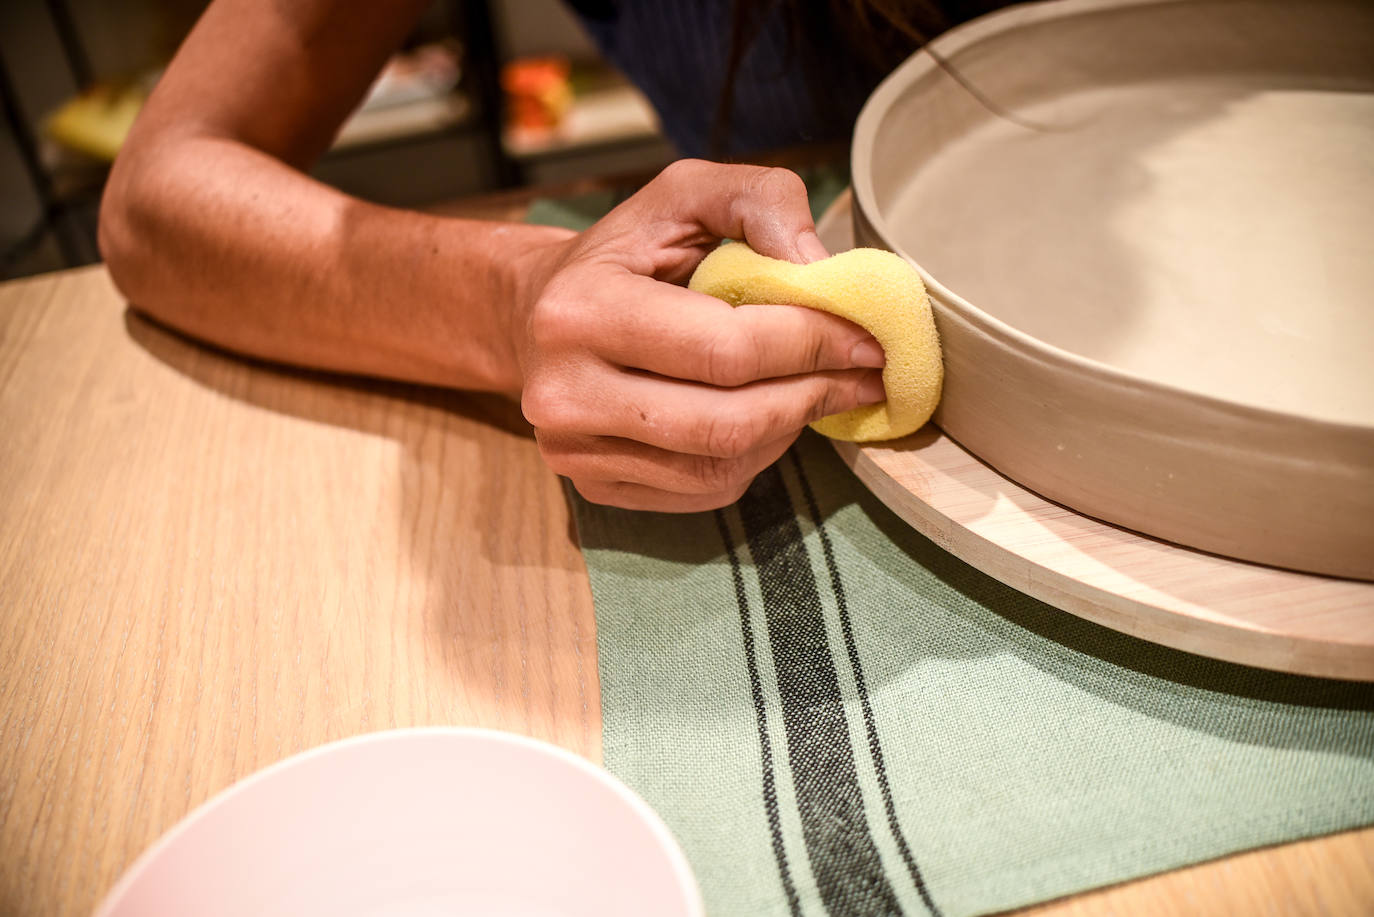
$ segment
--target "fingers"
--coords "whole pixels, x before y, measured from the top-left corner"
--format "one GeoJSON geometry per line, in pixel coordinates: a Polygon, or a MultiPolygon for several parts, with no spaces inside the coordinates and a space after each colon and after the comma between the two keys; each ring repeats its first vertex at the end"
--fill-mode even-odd
{"type": "Polygon", "coordinates": [[[715,298],[633,275],[626,275],[607,290],[606,297],[584,307],[596,315],[581,314],[576,320],[596,322],[604,331],[594,343],[599,356],[617,365],[659,374],[729,388],[764,379],[821,371],[883,367],[883,350],[866,330],[836,315],[796,306],[746,305],[735,308],[715,298]]]}
{"type": "Polygon", "coordinates": [[[624,509],[668,513],[691,513],[708,511],[731,505],[743,495],[743,488],[736,494],[678,494],[635,483],[600,481],[581,481],[573,478],[573,485],[585,499],[593,503],[613,506],[624,509]]]}
{"type": "Polygon", "coordinates": [[[721,237],[741,239],[766,256],[804,263],[828,256],[815,232],[802,180],[786,170],[682,160],[582,235],[556,274],[544,282],[531,308],[520,312],[521,345],[516,349],[523,376],[522,409],[536,430],[544,458],[591,500],[630,508],[686,512],[716,507],[735,501],[756,474],[779,456],[807,423],[883,399],[881,347],[862,328],[827,313],[788,306],[731,306],[660,281],[682,282],[721,237]]]}
{"type": "Polygon", "coordinates": [[[816,233],[810,211],[806,189],[801,177],[786,169],[744,165],[725,165],[697,160],[679,160],[666,168],[645,190],[668,206],[679,211],[679,216],[693,219],[713,237],[742,239],[762,254],[796,263],[807,263],[829,256],[816,233]]]}
{"type": "Polygon", "coordinates": [[[606,437],[541,433],[537,437],[546,463],[556,472],[570,478],[586,500],[630,508],[682,512],[692,512],[727,505],[736,501],[759,472],[776,461],[797,437],[795,432],[775,441],[764,444],[735,460],[675,453],[628,440],[606,437]]]}
{"type": "Polygon", "coordinates": [[[541,377],[525,387],[521,406],[529,422],[543,433],[572,433],[618,437],[652,445],[676,453],[734,459],[747,456],[765,444],[792,434],[816,419],[884,400],[881,373],[876,370],[842,370],[764,380],[728,389],[607,367],[582,366],[578,371],[541,377]]]}

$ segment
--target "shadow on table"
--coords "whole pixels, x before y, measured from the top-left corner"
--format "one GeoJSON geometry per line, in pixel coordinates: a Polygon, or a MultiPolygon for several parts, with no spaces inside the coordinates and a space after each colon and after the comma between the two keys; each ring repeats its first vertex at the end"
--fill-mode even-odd
{"type": "MultiPolygon", "coordinates": [[[[557,480],[543,464],[517,404],[503,397],[298,369],[250,359],[196,342],[130,308],[123,317],[128,336],[152,357],[194,383],[217,394],[274,413],[350,430],[396,443],[399,486],[384,481],[392,500],[405,581],[411,577],[425,585],[396,595],[397,603],[423,594],[423,608],[409,610],[410,626],[421,629],[426,656],[463,686],[463,692],[491,689],[492,697],[476,698],[497,711],[509,694],[533,704],[555,676],[544,672],[550,651],[571,627],[574,642],[585,641],[590,628],[577,622],[548,624],[549,633],[526,633],[526,607],[560,607],[561,597],[528,594],[529,571],[538,568],[554,581],[566,581],[574,588],[583,561],[561,520],[563,496],[557,480]],[[453,552],[463,548],[479,550],[485,564],[465,567],[453,552]]],[[[329,469],[333,487],[347,486],[350,470],[329,469]]],[[[317,461],[319,456],[306,453],[302,459],[317,461]]]]}
{"type": "MultiPolygon", "coordinates": [[[[1207,658],[1153,643],[1107,628],[1025,595],[974,568],[919,534],[856,482],[837,503],[826,506],[827,525],[853,525],[836,517],[858,510],[888,544],[869,546],[856,541],[867,562],[898,583],[922,576],[951,599],[943,603],[954,624],[964,631],[962,640],[923,641],[943,659],[1011,653],[1040,670],[1111,703],[1234,740],[1278,747],[1320,747],[1349,752],[1354,744],[1350,735],[1328,734],[1321,725],[1321,710],[1374,712],[1374,685],[1281,673],[1207,658]],[[1272,705],[1307,708],[1309,713],[1294,719],[1293,730],[1257,732],[1250,715],[1272,705]]],[[[830,471],[837,475],[844,469],[839,460],[813,455],[813,460],[837,466],[830,471]]],[[[1365,739],[1366,756],[1374,758],[1374,734],[1365,739]]],[[[913,654],[913,665],[933,651],[927,649],[913,654]]],[[[898,631],[906,625],[899,620],[893,627],[898,631]]]]}
{"type": "MultiPolygon", "coordinates": [[[[500,514],[493,509],[521,473],[550,474],[532,448],[511,450],[511,440],[533,442],[533,431],[515,402],[501,395],[462,391],[293,367],[238,354],[194,340],[130,307],[125,312],[125,327],[131,339],[158,360],[198,384],[217,393],[274,412],[395,440],[404,448],[403,477],[434,471],[441,481],[460,474],[468,483],[480,483],[482,504],[493,508],[481,514],[495,520],[500,514]],[[490,468],[444,467],[446,450],[422,447],[433,435],[471,440],[477,428],[500,431],[503,448],[490,468]],[[512,451],[527,453],[519,468],[502,467],[501,461],[512,451]]],[[[483,554],[495,564],[520,565],[533,561],[493,524],[481,529],[483,554]]],[[[571,522],[566,535],[576,544],[571,522]]],[[[403,520],[409,532],[414,519],[403,520]]],[[[413,501],[407,501],[406,510],[414,510],[413,501]]]]}
{"type": "Polygon", "coordinates": [[[532,429],[521,414],[518,405],[504,397],[289,366],[235,353],[186,336],[129,306],[123,319],[130,338],[156,359],[207,389],[280,413],[377,435],[395,437],[395,424],[386,411],[369,410],[363,400],[377,397],[394,400],[418,407],[440,411],[497,428],[507,433],[533,439],[532,429]],[[255,370],[254,378],[245,378],[230,368],[249,366],[255,370]],[[302,384],[313,386],[309,391],[299,388],[302,384]]]}
{"type": "MultiPolygon", "coordinates": [[[[968,661],[974,678],[979,659],[1012,656],[1056,681],[1095,696],[1111,705],[1240,743],[1275,748],[1319,749],[1374,759],[1374,718],[1348,715],[1374,712],[1374,685],[1292,675],[1206,658],[1120,633],[1034,599],[973,568],[912,528],[863,487],[826,442],[808,433],[793,447],[835,553],[836,567],[849,612],[874,657],[868,694],[878,696],[892,683],[922,678],[916,671],[930,663],[968,661]]],[[[658,517],[584,505],[580,507],[590,548],[607,550],[597,563],[617,566],[622,575],[642,576],[644,568],[660,571],[655,578],[685,574],[697,565],[717,565],[728,576],[722,541],[709,515],[658,517]],[[635,564],[634,555],[670,564],[635,564]]],[[[810,515],[795,493],[778,518],[810,515]]],[[[756,481],[748,499],[763,500],[769,488],[756,481]]],[[[646,589],[674,588],[672,583],[645,582],[646,589]]],[[[746,570],[753,568],[748,549],[740,550],[746,570]]]]}

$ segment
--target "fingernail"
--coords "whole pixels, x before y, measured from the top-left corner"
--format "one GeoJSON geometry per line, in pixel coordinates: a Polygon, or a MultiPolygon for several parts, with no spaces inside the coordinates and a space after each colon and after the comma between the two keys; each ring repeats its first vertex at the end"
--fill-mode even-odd
{"type": "Polygon", "coordinates": [[[808,263],[824,259],[830,257],[829,253],[815,232],[809,230],[804,232],[798,237],[797,244],[798,251],[808,263]]]}
{"type": "Polygon", "coordinates": [[[881,372],[872,372],[866,376],[859,386],[859,392],[860,404],[865,405],[879,403],[886,399],[881,372]]]}
{"type": "Polygon", "coordinates": [[[885,364],[885,353],[876,340],[870,337],[859,342],[852,348],[850,356],[851,365],[855,367],[884,368],[885,364]]]}

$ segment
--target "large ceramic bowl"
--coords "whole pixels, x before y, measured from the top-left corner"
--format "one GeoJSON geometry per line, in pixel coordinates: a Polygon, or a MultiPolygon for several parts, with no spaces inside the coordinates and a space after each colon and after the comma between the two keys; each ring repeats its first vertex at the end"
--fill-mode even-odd
{"type": "Polygon", "coordinates": [[[109,895],[97,917],[313,917],[434,917],[453,914],[508,915],[512,917],[637,917],[645,914],[703,917],[701,900],[685,858],[665,826],[637,796],[600,768],[544,742],[486,730],[435,728],[382,732],[328,745],[286,760],[226,790],[192,814],[139,859],[109,895]]]}
{"type": "Polygon", "coordinates": [[[1329,575],[1374,579],[1374,4],[1352,0],[1067,0],[1009,8],[948,33],[933,45],[959,79],[922,52],[881,84],[860,116],[852,154],[856,239],[901,253],[922,271],[932,295],[946,359],[945,393],[935,421],[959,443],[1012,480],[1077,511],[1152,536],[1226,556],[1329,575]]]}

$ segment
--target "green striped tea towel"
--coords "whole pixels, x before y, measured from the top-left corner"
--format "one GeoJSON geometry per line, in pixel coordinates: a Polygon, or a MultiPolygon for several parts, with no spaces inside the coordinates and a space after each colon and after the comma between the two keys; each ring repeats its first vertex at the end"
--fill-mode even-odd
{"type": "Polygon", "coordinates": [[[1022,595],[964,564],[906,526],[862,488],[824,440],[809,433],[732,508],[688,517],[633,513],[578,503],[579,528],[596,604],[606,766],[650,801],[685,846],[712,915],[969,915],[1006,909],[1259,846],[1374,823],[1374,691],[1369,686],[1294,677],[1202,659],[1112,632],[1022,595]]]}
{"type": "MultiPolygon", "coordinates": [[[[733,915],[969,915],[1011,908],[1256,847],[1374,823],[1374,687],[1300,678],[1206,660],[1117,634],[1035,601],[970,568],[909,528],[865,491],[824,440],[809,433],[735,505],[717,513],[683,516],[630,513],[574,501],[596,606],[606,766],[653,804],[684,844],[713,917],[733,915]]],[[[527,219],[582,230],[619,200],[610,192],[534,204],[527,219]]],[[[806,172],[815,214],[846,184],[841,172],[806,172]]]]}

